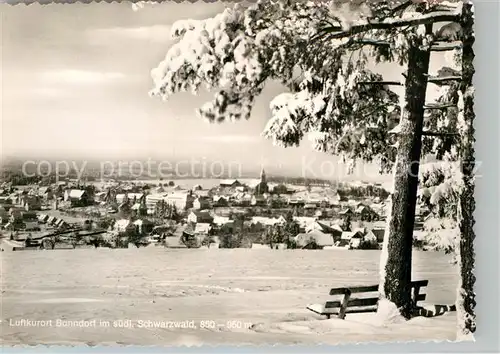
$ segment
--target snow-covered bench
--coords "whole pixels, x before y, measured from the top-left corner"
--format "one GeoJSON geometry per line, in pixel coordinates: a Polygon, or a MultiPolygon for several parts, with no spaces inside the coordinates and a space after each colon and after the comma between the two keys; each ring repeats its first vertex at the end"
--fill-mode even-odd
{"type": "MultiPolygon", "coordinates": [[[[306,308],[320,315],[325,315],[329,319],[331,315],[337,315],[339,319],[344,319],[347,313],[353,313],[376,312],[379,298],[378,293],[379,285],[378,285],[335,288],[331,289],[329,294],[332,296],[344,295],[340,300],[327,301],[324,305],[320,304],[308,305],[306,308]],[[356,298],[351,298],[351,294],[358,294],[369,295],[367,296],[356,298]]],[[[420,280],[411,283],[412,289],[412,299],[416,307],[419,301],[424,301],[426,297],[425,293],[421,294],[420,290],[428,285],[428,280],[420,280]]]]}

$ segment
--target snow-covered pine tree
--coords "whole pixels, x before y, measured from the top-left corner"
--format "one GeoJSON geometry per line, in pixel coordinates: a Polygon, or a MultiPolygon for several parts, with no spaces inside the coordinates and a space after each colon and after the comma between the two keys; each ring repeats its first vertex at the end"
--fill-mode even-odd
{"type": "Polygon", "coordinates": [[[461,40],[462,45],[455,50],[449,61],[450,67],[440,70],[442,74],[456,79],[445,82],[436,106],[429,118],[427,129],[436,133],[424,138],[424,153],[433,155],[442,161],[438,163],[429,163],[423,168],[421,176],[421,199],[431,207],[431,216],[424,225],[428,232],[428,241],[435,249],[454,254],[454,260],[459,264],[460,280],[457,289],[458,335],[467,337],[475,332],[475,294],[473,289],[475,281],[474,270],[474,252],[473,241],[475,236],[473,230],[474,220],[473,216],[474,206],[474,135],[473,122],[475,117],[473,109],[474,92],[472,82],[474,53],[472,47],[474,41],[473,24],[473,5],[466,1],[463,6],[462,18],[455,28],[456,34],[452,38],[461,40]]]}
{"type": "Polygon", "coordinates": [[[327,2],[260,2],[247,8],[237,5],[212,18],[201,21],[181,21],[173,26],[172,33],[179,40],[168,52],[164,61],[152,72],[155,86],[151,93],[166,99],[175,92],[191,90],[195,93],[203,83],[208,90],[218,89],[215,100],[204,105],[198,113],[213,123],[249,117],[254,98],[261,93],[266,81],[273,80],[282,82],[291,91],[275,98],[271,103],[272,116],[262,134],[282,146],[297,145],[304,136],[309,135],[315,149],[342,156],[349,161],[379,159],[382,170],[390,170],[398,153],[392,209],[381,265],[383,276],[382,296],[394,303],[407,318],[412,308],[409,285],[411,272],[411,245],[417,190],[417,178],[420,153],[429,47],[434,38],[429,29],[434,22],[453,21],[460,17],[460,6],[452,4],[433,4],[423,1],[417,6],[408,1],[394,7],[389,1],[382,1],[370,7],[369,11],[358,12],[358,18],[348,18],[344,12],[330,8],[327,2]],[[381,76],[368,69],[369,55],[365,48],[374,48],[373,54],[377,61],[393,61],[409,66],[403,111],[397,103],[398,97],[389,88],[390,82],[384,82],[381,76]],[[398,149],[390,148],[391,141],[390,130],[399,122],[398,149]]]}

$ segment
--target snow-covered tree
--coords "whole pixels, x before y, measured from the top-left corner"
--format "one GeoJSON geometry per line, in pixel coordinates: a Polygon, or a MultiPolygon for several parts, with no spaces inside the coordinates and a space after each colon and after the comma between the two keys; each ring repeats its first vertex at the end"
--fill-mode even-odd
{"type": "MultiPolygon", "coordinates": [[[[274,98],[270,103],[271,116],[262,134],[282,146],[297,145],[307,135],[315,149],[341,156],[352,162],[361,159],[366,161],[379,160],[382,172],[395,168],[394,191],[381,265],[382,279],[381,295],[396,304],[405,316],[410,316],[412,305],[410,295],[412,233],[418,184],[419,162],[421,157],[425,98],[430,53],[436,39],[432,29],[432,23],[460,20],[461,4],[405,1],[394,6],[394,1],[383,0],[371,5],[363,5],[362,11],[345,11],[346,5],[334,6],[329,2],[311,2],[263,1],[245,8],[237,5],[212,18],[200,21],[180,21],[173,26],[171,35],[178,40],[169,50],[165,58],[152,73],[154,84],[152,94],[166,99],[177,92],[188,91],[197,92],[202,86],[209,91],[216,90],[215,99],[198,109],[199,115],[212,122],[249,118],[253,103],[268,81],[280,81],[289,91],[274,98]],[[403,103],[388,87],[395,82],[385,82],[381,76],[370,69],[368,64],[375,60],[396,62],[407,67],[403,103]]],[[[447,78],[432,80],[440,83],[447,78]]]]}

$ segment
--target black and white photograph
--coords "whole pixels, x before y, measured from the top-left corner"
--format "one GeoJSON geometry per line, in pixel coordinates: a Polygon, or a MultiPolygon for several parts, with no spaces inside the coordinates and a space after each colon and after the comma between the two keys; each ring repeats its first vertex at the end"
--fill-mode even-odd
{"type": "Polygon", "coordinates": [[[201,2],[99,2],[63,4],[0,5],[1,31],[1,173],[0,178],[1,340],[4,347],[40,345],[96,346],[333,345],[368,343],[473,341],[476,330],[474,188],[482,166],[475,158],[474,65],[474,5],[468,0],[289,1],[201,2]]]}

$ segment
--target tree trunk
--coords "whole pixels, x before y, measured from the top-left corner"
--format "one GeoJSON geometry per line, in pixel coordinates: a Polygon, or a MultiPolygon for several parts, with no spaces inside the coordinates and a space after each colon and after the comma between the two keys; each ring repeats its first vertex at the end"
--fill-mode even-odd
{"type": "Polygon", "coordinates": [[[460,230],[459,255],[460,277],[459,292],[457,302],[458,327],[460,331],[459,335],[470,335],[476,331],[474,308],[476,303],[474,289],[475,277],[473,273],[475,252],[473,243],[475,236],[473,228],[474,222],[473,213],[475,208],[474,191],[474,140],[475,142],[473,123],[475,116],[473,108],[474,102],[474,92],[472,84],[472,78],[475,70],[473,64],[474,54],[472,46],[474,42],[473,23],[473,4],[469,2],[463,4],[463,14],[461,22],[463,32],[462,79],[460,90],[463,96],[463,108],[464,129],[462,139],[462,170],[464,187],[460,196],[459,207],[460,213],[458,222],[460,230]]]}
{"type": "Polygon", "coordinates": [[[419,49],[420,43],[413,43],[408,53],[408,69],[405,87],[405,105],[400,123],[400,131],[398,138],[398,149],[395,166],[394,185],[390,215],[386,232],[384,245],[385,249],[382,253],[381,265],[382,273],[381,295],[396,305],[405,318],[410,318],[414,307],[411,297],[411,277],[413,232],[417,195],[419,164],[421,154],[423,119],[427,85],[427,78],[430,56],[429,51],[419,49]]]}

